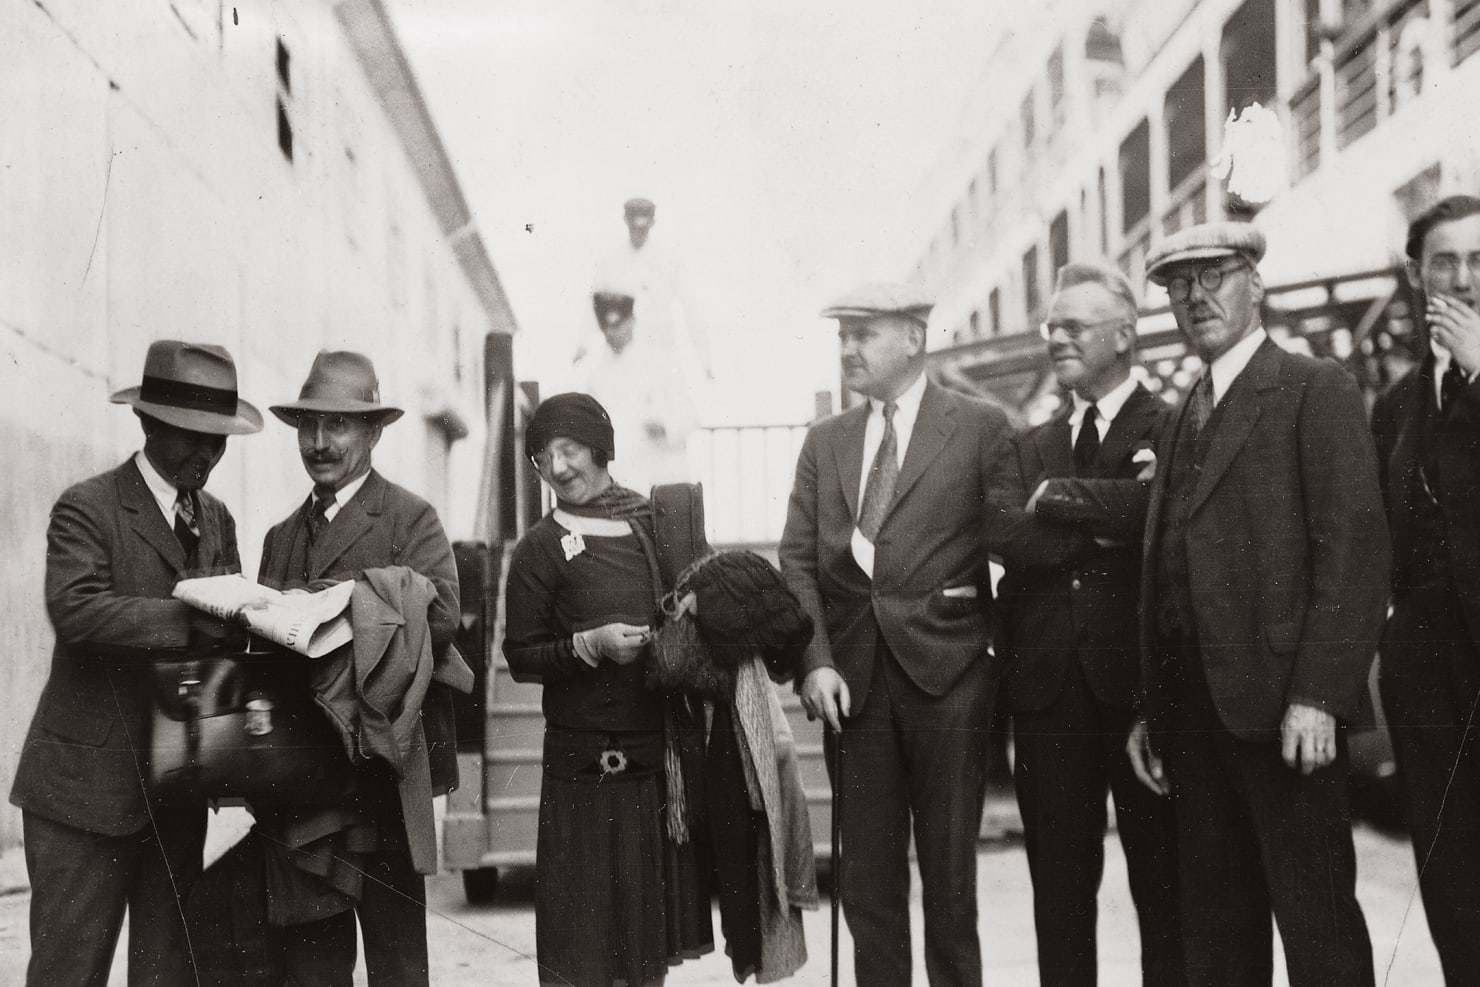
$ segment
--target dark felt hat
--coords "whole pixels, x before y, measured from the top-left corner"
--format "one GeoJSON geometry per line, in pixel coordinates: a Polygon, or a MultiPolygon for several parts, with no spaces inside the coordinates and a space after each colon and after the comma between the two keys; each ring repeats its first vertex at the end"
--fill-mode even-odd
{"type": "Polygon", "coordinates": [[[560,437],[570,438],[591,448],[605,453],[608,459],[615,458],[614,432],[610,417],[605,408],[592,396],[577,392],[566,392],[549,397],[536,408],[526,427],[525,446],[527,454],[532,456],[542,450],[553,439],[560,437]]]}
{"type": "Polygon", "coordinates": [[[220,435],[248,434],[262,430],[262,417],[255,407],[238,397],[236,370],[230,353],[222,346],[171,340],[158,340],[150,344],[146,354],[141,385],[119,390],[109,398],[113,403],[128,404],[142,413],[176,427],[197,432],[220,435]]]}

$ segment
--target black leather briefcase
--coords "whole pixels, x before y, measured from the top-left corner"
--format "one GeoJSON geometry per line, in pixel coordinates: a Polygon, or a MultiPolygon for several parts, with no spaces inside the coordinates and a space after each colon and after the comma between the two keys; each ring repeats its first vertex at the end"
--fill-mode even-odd
{"type": "Polygon", "coordinates": [[[342,738],[308,688],[308,659],[292,652],[234,653],[157,664],[149,779],[153,793],[164,798],[240,798],[260,804],[339,804],[352,793],[354,772],[342,738]]]}

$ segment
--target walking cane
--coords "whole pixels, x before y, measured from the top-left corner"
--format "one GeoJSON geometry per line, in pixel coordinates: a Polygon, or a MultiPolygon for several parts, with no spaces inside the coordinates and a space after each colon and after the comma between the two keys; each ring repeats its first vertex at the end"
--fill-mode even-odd
{"type": "Polygon", "coordinates": [[[842,793],[843,781],[842,732],[834,732],[833,755],[831,829],[831,858],[832,880],[831,911],[831,987],[839,987],[839,974],[840,901],[842,885],[841,855],[842,851],[841,827],[842,823],[842,793]]]}

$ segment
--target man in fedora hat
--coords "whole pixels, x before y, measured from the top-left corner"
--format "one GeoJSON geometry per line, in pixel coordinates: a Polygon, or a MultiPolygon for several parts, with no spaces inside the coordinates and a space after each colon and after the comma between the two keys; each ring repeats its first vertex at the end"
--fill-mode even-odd
{"type": "MultiPolygon", "coordinates": [[[[264,546],[258,581],[278,589],[301,587],[319,580],[353,578],[372,567],[405,566],[426,577],[438,591],[427,615],[433,652],[440,656],[451,648],[460,617],[457,573],[452,549],[433,506],[372,469],[372,453],[384,427],[402,417],[402,409],[381,404],[377,375],[370,360],[359,352],[319,352],[296,401],[269,408],[281,421],[296,428],[300,454],[314,487],[300,507],[269,531],[264,546]]],[[[357,901],[342,900],[340,910],[325,919],[288,926],[287,982],[320,985],[350,984],[356,955],[355,913],[363,930],[369,981],[373,986],[428,983],[424,876],[415,868],[396,781],[385,772],[362,771],[357,778],[360,805],[372,814],[377,841],[364,869],[370,874],[357,901]]],[[[450,692],[434,681],[423,703],[433,794],[444,794],[457,784],[450,692]]]]}
{"type": "Polygon", "coordinates": [[[974,987],[983,981],[976,915],[976,841],[985,791],[987,734],[996,682],[988,654],[991,589],[988,573],[985,499],[992,470],[1010,434],[1006,416],[994,406],[947,391],[926,378],[926,328],[931,302],[910,286],[874,283],[847,294],[820,314],[837,319],[844,383],[868,401],[810,427],[800,453],[779,552],[782,573],[818,627],[799,672],[801,701],[809,716],[826,720],[830,781],[842,800],[842,906],[852,933],[856,984],[889,987],[910,984],[909,852],[912,828],[924,895],[925,963],[932,987],[974,987]]]}
{"type": "Polygon", "coordinates": [[[1263,232],[1249,223],[1218,222],[1193,226],[1166,237],[1147,256],[1147,277],[1166,288],[1178,327],[1206,368],[1159,437],[1142,556],[1142,712],[1128,746],[1137,775],[1153,790],[1173,796],[1185,956],[1191,984],[1269,984],[1272,965],[1271,911],[1280,932],[1291,984],[1373,984],[1373,954],[1355,888],[1344,725],[1357,714],[1366,686],[1387,592],[1389,548],[1375,455],[1358,386],[1341,365],[1284,351],[1269,339],[1261,323],[1263,232]]]}
{"type": "Polygon", "coordinates": [[[170,597],[177,580],[187,576],[238,572],[240,567],[233,517],[222,503],[202,489],[224,451],[228,436],[261,430],[259,411],[239,398],[232,356],[220,346],[164,340],[149,346],[140,386],[118,391],[110,400],[132,406],[144,431],[143,449],[120,466],[69,488],[51,510],[44,595],[56,636],[51,672],[24,744],[10,800],[23,812],[25,855],[32,889],[29,985],[95,984],[106,981],[125,911],[129,914],[129,984],[192,984],[196,981],[180,905],[201,870],[206,821],[205,803],[161,805],[150,802],[144,789],[155,661],[218,649],[241,637],[238,629],[170,597]]]}

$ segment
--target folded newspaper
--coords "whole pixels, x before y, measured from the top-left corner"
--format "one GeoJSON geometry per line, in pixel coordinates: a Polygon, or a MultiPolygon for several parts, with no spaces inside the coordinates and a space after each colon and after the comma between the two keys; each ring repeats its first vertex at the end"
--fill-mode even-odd
{"type": "Polygon", "coordinates": [[[317,592],[291,591],[285,593],[259,584],[238,573],[180,580],[172,591],[175,598],[224,620],[241,619],[252,633],[311,658],[317,658],[350,641],[353,637],[348,611],[354,584],[352,579],[337,583],[317,592]]]}

